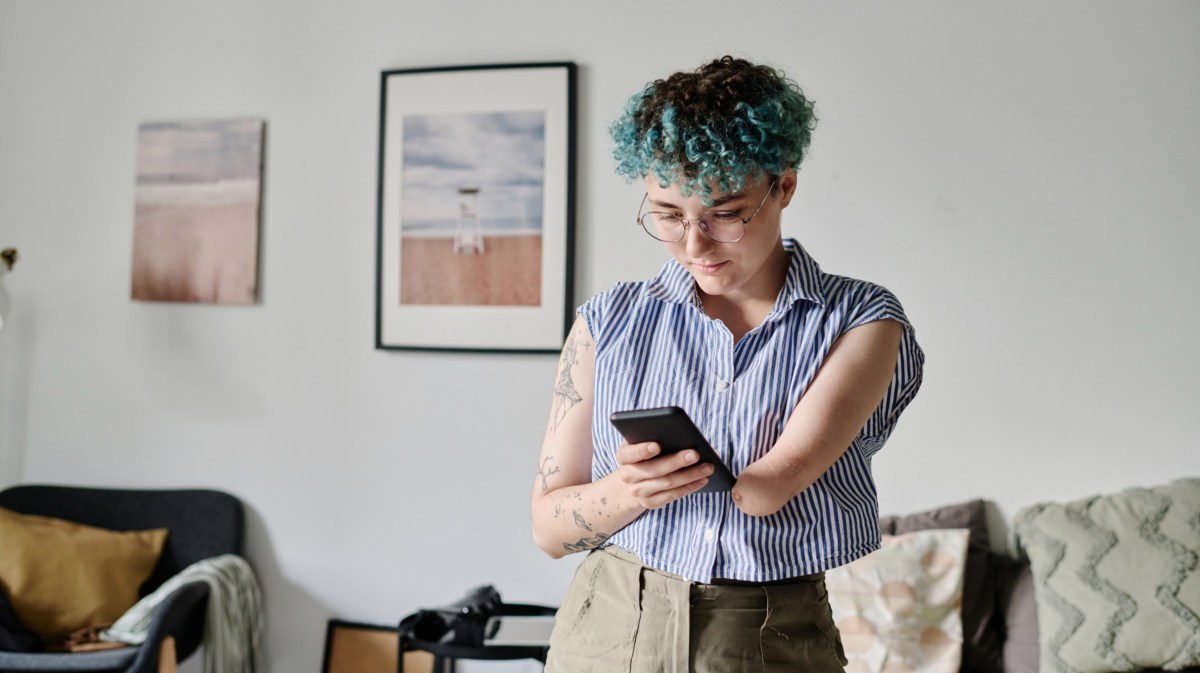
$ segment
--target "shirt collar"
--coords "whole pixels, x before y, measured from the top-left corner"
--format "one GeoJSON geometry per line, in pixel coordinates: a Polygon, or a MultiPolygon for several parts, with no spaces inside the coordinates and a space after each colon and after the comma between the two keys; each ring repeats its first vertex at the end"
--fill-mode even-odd
{"type": "MultiPolygon", "coordinates": [[[[768,319],[780,315],[799,299],[805,299],[824,306],[825,300],[821,287],[822,271],[817,263],[794,238],[783,238],[783,245],[789,259],[789,265],[783,288],[768,319]]],[[[684,267],[675,260],[670,260],[657,275],[647,282],[647,291],[649,296],[668,302],[681,304],[688,303],[700,306],[694,280],[684,267]]]]}

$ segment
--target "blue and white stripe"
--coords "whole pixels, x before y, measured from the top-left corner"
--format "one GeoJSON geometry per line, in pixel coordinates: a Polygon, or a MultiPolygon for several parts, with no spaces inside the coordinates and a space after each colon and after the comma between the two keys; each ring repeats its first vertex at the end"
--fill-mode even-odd
{"type": "Polygon", "coordinates": [[[820,479],[772,516],[750,517],[734,506],[728,493],[698,493],[646,513],[609,540],[639,556],[646,565],[704,583],[720,578],[762,582],[820,572],[849,562],[879,548],[878,505],[870,464],[920,386],[924,356],[899,302],[885,287],[825,273],[794,239],[783,239],[791,263],[782,292],[767,319],[735,345],[728,329],[703,313],[691,275],[674,260],[649,282],[619,284],[579,307],[596,345],[593,478],[598,479],[616,469],[615,452],[623,440],[607,419],[613,411],[671,405],[685,409],[736,476],[771,448],[838,337],[855,326],[887,318],[905,325],[898,365],[884,399],[842,457],[820,479]]]}

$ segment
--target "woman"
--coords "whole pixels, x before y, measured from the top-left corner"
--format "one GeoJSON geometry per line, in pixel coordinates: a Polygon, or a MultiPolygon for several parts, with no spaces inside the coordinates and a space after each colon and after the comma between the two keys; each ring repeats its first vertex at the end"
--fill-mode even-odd
{"type": "Polygon", "coordinates": [[[638,223],[675,258],[649,282],[619,284],[582,305],[563,351],[532,499],[534,541],[551,556],[587,551],[557,615],[546,671],[841,671],[845,660],[825,595],[823,572],[879,548],[878,508],[869,464],[920,385],[923,356],[900,304],[886,288],[824,273],[798,243],[781,234],[781,214],[795,194],[797,174],[815,123],[812,106],[794,82],[772,68],[726,57],[652,83],[631,98],[623,117],[611,127],[619,174],[646,182],[638,223]],[[613,411],[668,405],[684,408],[738,479],[731,493],[699,493],[712,470],[691,451],[660,455],[657,443],[626,444],[606,419],[613,411]]]}

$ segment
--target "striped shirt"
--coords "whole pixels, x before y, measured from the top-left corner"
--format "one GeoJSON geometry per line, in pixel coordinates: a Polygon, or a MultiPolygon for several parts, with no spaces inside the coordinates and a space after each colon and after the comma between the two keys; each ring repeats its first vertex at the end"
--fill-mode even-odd
{"type": "Polygon", "coordinates": [[[868,554],[879,547],[878,506],[870,459],[879,451],[920,386],[924,356],[900,304],[893,294],[878,285],[825,273],[794,239],[783,239],[790,267],[779,297],[764,322],[735,343],[728,328],[704,314],[691,274],[674,260],[648,282],[621,283],[587,301],[579,310],[596,344],[592,477],[596,480],[616,470],[615,452],[623,440],[607,419],[613,411],[672,405],[684,408],[735,476],[772,447],[839,335],[871,320],[892,319],[905,325],[897,367],[884,398],[839,460],[818,480],[771,516],[751,517],[736,507],[728,493],[697,493],[648,511],[607,541],[635,553],[648,566],[706,584],[718,578],[762,582],[821,572],[868,554]]]}

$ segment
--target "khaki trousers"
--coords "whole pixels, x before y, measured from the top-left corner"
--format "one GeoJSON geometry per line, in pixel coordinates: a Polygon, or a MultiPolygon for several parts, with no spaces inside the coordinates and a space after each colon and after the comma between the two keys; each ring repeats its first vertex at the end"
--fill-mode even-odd
{"type": "Polygon", "coordinates": [[[612,546],[590,552],[580,565],[559,610],[550,640],[546,673],[758,673],[842,673],[847,662],[828,604],[823,573],[770,584],[696,584],[678,576],[644,567],[633,554],[612,546]]]}

